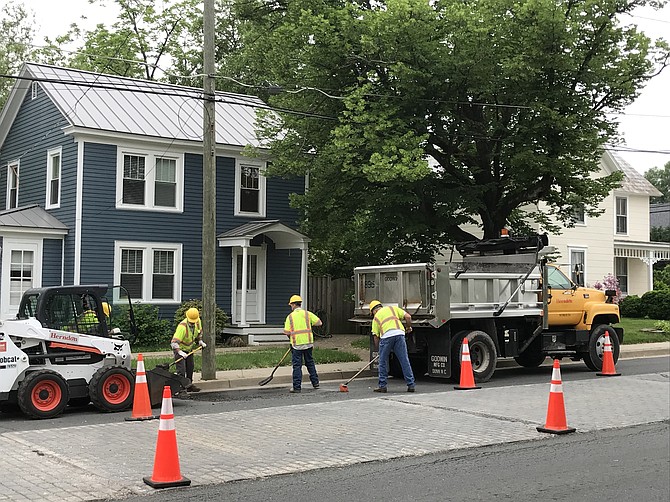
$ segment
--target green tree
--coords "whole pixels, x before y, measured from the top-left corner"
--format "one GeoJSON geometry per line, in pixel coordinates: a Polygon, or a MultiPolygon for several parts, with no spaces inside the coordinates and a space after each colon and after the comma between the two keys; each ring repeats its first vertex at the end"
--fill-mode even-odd
{"type": "MultiPolygon", "coordinates": [[[[310,174],[310,193],[294,201],[304,212],[304,225],[316,250],[329,261],[335,256],[351,256],[359,245],[372,261],[405,259],[404,249],[418,256],[427,255],[442,242],[471,237],[458,227],[475,215],[481,220],[485,237],[495,236],[520,206],[543,201],[556,221],[570,223],[575,206],[584,207],[588,215],[598,214],[596,205],[619,181],[619,175],[597,178],[602,144],[617,139],[616,124],[607,116],[629,104],[644,83],[667,64],[669,49],[663,41],[653,43],[633,26],[622,26],[618,19],[639,5],[654,3],[640,0],[530,0],[511,3],[507,0],[465,1],[386,0],[381,2],[325,0],[244,0],[235,4],[244,48],[230,67],[242,81],[279,83],[287,91],[269,100],[278,107],[302,111],[311,116],[281,113],[281,120],[265,123],[260,132],[269,142],[274,159],[272,174],[310,174]]],[[[535,214],[531,217],[543,221],[547,215],[535,214]]]]}
{"type": "Polygon", "coordinates": [[[664,168],[655,167],[648,170],[644,175],[646,179],[660,191],[662,196],[649,198],[651,203],[666,203],[670,202],[670,162],[667,162],[664,166],[664,168]]]}
{"type": "MultiPolygon", "coordinates": [[[[34,33],[34,15],[30,12],[20,3],[9,1],[0,8],[0,74],[7,75],[16,75],[23,64],[28,58],[31,52],[34,33]]],[[[14,84],[14,79],[0,78],[0,110],[4,105],[14,84]]]]}

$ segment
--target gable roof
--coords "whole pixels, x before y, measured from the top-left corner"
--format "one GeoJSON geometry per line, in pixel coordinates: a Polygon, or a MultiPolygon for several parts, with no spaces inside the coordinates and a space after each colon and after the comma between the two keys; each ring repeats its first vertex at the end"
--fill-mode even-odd
{"type": "Polygon", "coordinates": [[[244,245],[249,246],[252,239],[259,235],[264,234],[269,236],[274,242],[277,249],[286,249],[306,247],[310,239],[299,232],[283,224],[277,220],[264,220],[246,223],[217,235],[217,240],[220,247],[227,247],[244,245]]]}
{"type": "Polygon", "coordinates": [[[50,231],[53,233],[64,235],[68,233],[68,227],[41,207],[36,204],[23,207],[0,211],[0,232],[7,230],[29,231],[33,230],[50,231]]]}
{"type": "MultiPolygon", "coordinates": [[[[20,76],[39,80],[39,85],[59,109],[70,126],[136,135],[201,142],[203,125],[203,89],[103,74],[34,63],[26,63],[20,72],[20,76]]],[[[269,107],[257,97],[238,94],[216,92],[216,144],[243,147],[249,145],[260,147],[255,131],[256,109],[269,107]]],[[[16,115],[21,101],[30,87],[31,81],[19,79],[15,85],[7,105],[0,118],[0,140],[1,145],[9,125],[16,115]]]]}
{"type": "Polygon", "coordinates": [[[608,150],[603,153],[603,162],[606,166],[623,172],[624,176],[620,187],[615,190],[633,194],[637,194],[657,197],[663,194],[658,190],[641,174],[635,169],[619,155],[615,151],[608,150]]]}

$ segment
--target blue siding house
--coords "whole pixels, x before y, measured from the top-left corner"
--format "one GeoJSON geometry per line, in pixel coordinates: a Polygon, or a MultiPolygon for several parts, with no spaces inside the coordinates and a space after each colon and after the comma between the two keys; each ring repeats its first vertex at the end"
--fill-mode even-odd
{"type": "MultiPolygon", "coordinates": [[[[23,291],[38,286],[102,283],[125,286],[133,300],[158,306],[162,316],[170,318],[182,301],[201,297],[203,160],[202,153],[202,89],[191,88],[30,63],[25,65],[0,116],[0,187],[0,275],[0,316],[14,317],[23,291]]],[[[216,304],[232,318],[227,333],[248,337],[249,342],[283,339],[281,332],[289,297],[297,292],[306,297],[308,238],[296,231],[298,214],[289,205],[289,195],[305,191],[305,178],[282,179],[264,177],[268,154],[255,136],[256,110],[267,106],[255,97],[217,92],[217,206],[216,223],[217,241],[216,304]],[[249,146],[257,153],[254,157],[243,154],[249,146]]]]}

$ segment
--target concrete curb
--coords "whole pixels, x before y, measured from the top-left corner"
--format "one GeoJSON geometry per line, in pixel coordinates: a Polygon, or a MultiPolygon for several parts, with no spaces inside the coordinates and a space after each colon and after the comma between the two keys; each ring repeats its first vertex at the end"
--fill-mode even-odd
{"type": "MultiPolygon", "coordinates": [[[[200,374],[195,374],[193,378],[202,391],[211,392],[230,390],[240,390],[252,388],[259,389],[258,382],[270,375],[272,368],[256,368],[251,370],[243,370],[235,371],[236,374],[227,374],[232,372],[223,372],[220,378],[217,374],[217,380],[200,380],[200,374]]],[[[637,358],[666,356],[670,355],[670,342],[660,342],[658,343],[631,345],[621,347],[620,359],[632,359],[637,358]]],[[[320,381],[330,381],[339,380],[343,383],[355,375],[364,362],[346,363],[317,366],[320,381]]],[[[279,367],[272,380],[265,388],[270,388],[292,385],[291,367],[279,367]]],[[[497,365],[497,369],[519,367],[513,359],[501,359],[497,365]]],[[[365,370],[357,378],[368,378],[377,376],[377,371],[365,370]]],[[[309,386],[309,377],[304,373],[303,378],[303,385],[309,386]]],[[[584,364],[580,361],[574,364],[584,364]]]]}

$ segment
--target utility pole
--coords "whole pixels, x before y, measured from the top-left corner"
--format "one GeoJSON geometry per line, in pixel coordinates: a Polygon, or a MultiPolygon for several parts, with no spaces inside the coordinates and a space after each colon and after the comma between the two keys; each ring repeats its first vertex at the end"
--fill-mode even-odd
{"type": "Polygon", "coordinates": [[[216,380],[215,342],[216,338],[216,143],[215,126],[216,122],[215,109],[215,11],[214,0],[204,0],[203,38],[204,94],[203,125],[203,200],[202,241],[202,304],[203,337],[207,347],[203,350],[202,363],[202,380],[216,380]]]}

